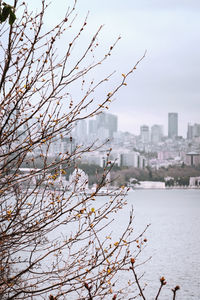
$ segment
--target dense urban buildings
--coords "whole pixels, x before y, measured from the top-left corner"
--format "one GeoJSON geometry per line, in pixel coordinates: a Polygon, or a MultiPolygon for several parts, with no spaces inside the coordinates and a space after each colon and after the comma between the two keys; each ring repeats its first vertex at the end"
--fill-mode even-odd
{"type": "Polygon", "coordinates": [[[83,164],[96,165],[103,167],[106,165],[108,148],[112,148],[109,157],[110,161],[119,167],[133,167],[142,169],[148,166],[158,169],[162,167],[167,167],[173,165],[180,165],[185,164],[191,166],[196,166],[200,164],[200,124],[196,123],[192,125],[188,123],[187,135],[186,139],[182,137],[178,136],[178,113],[168,113],[168,135],[164,136],[163,126],[160,124],[155,124],[150,127],[148,124],[140,126],[140,135],[135,135],[129,132],[123,132],[118,130],[118,116],[104,112],[89,120],[81,120],[76,123],[70,137],[66,135],[55,137],[53,141],[42,144],[41,147],[35,150],[35,156],[45,152],[49,157],[57,156],[63,153],[71,153],[78,147],[87,147],[92,144],[95,145],[92,151],[86,151],[81,157],[75,158],[83,164]]]}

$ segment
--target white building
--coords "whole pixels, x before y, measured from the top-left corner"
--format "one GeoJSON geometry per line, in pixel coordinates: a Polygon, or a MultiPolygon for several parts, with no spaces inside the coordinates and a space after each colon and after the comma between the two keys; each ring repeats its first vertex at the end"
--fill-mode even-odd
{"type": "Polygon", "coordinates": [[[131,151],[127,153],[122,153],[120,157],[120,164],[121,166],[132,167],[136,167],[137,169],[138,165],[138,161],[139,153],[138,153],[134,151],[131,151]]]}
{"type": "Polygon", "coordinates": [[[120,156],[120,166],[125,166],[130,167],[141,168],[141,169],[145,167],[146,165],[146,158],[143,156],[139,154],[141,153],[134,151],[130,151],[126,153],[122,153],[120,156]]]}
{"type": "Polygon", "coordinates": [[[189,184],[190,187],[200,187],[200,177],[190,177],[189,184]]]}

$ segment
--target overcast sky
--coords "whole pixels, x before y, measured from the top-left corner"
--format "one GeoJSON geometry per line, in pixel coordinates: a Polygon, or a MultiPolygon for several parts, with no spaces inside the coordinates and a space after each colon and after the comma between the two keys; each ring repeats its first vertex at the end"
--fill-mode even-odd
{"type": "MultiPolygon", "coordinates": [[[[151,125],[156,124],[164,124],[165,133],[167,133],[167,116],[168,112],[178,112],[179,116],[179,134],[185,136],[188,122],[195,123],[200,123],[200,0],[83,0],[78,0],[77,10],[80,20],[89,10],[88,29],[87,34],[91,35],[101,24],[105,24],[99,43],[104,44],[112,43],[119,34],[122,38],[117,46],[111,59],[111,64],[106,66],[110,71],[115,70],[120,74],[127,72],[142,55],[147,50],[146,58],[140,64],[133,76],[127,81],[128,85],[119,92],[116,100],[111,107],[110,112],[119,115],[119,129],[124,131],[126,130],[135,133],[139,133],[139,127],[143,124],[151,125]]],[[[52,19],[59,18],[67,4],[72,3],[72,1],[59,0],[60,1],[52,0],[52,8],[48,16],[48,22],[52,24],[52,19]]]]}

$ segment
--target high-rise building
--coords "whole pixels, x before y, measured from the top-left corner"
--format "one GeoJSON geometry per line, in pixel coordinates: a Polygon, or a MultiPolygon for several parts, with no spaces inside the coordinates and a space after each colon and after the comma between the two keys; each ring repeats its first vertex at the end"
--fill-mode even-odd
{"type": "Polygon", "coordinates": [[[178,113],[168,113],[168,137],[173,139],[178,136],[178,113]]]}
{"type": "Polygon", "coordinates": [[[145,143],[149,143],[150,139],[150,137],[149,126],[145,125],[141,125],[143,126],[140,126],[140,137],[142,142],[145,143]]]}
{"type": "Polygon", "coordinates": [[[78,143],[85,143],[87,139],[87,124],[86,120],[82,119],[84,120],[78,120],[80,121],[76,122],[75,126],[74,135],[77,140],[78,143]]]}
{"type": "Polygon", "coordinates": [[[193,136],[196,137],[200,137],[200,124],[195,123],[193,127],[193,136]]]}
{"type": "Polygon", "coordinates": [[[187,134],[187,139],[191,140],[193,137],[193,126],[192,125],[188,123],[187,134]]]}
{"type": "Polygon", "coordinates": [[[155,144],[159,143],[161,140],[163,136],[163,127],[162,125],[158,125],[156,124],[152,126],[151,129],[151,142],[155,144]]]}
{"type": "Polygon", "coordinates": [[[200,124],[195,123],[194,125],[188,124],[187,137],[187,139],[191,140],[192,139],[198,137],[200,137],[200,124]]]}
{"type": "Polygon", "coordinates": [[[98,131],[101,128],[107,129],[108,131],[108,137],[111,138],[113,137],[114,132],[117,132],[118,126],[118,120],[117,116],[109,113],[102,113],[98,115],[97,116],[96,118],[97,124],[98,131]]]}

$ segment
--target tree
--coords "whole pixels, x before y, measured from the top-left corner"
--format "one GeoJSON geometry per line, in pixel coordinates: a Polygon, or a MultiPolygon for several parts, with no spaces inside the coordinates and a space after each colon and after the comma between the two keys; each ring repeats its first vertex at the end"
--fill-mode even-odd
{"type": "Polygon", "coordinates": [[[73,26],[76,3],[67,11],[63,20],[50,30],[45,31],[43,20],[48,5],[42,0],[40,13],[32,14],[24,1],[15,0],[11,11],[16,13],[17,19],[12,22],[2,22],[0,29],[0,56],[1,60],[0,77],[1,106],[0,113],[0,243],[0,299],[65,299],[70,296],[76,299],[103,299],[107,296],[115,299],[118,295],[126,292],[126,286],[115,285],[116,279],[119,273],[129,269],[132,255],[135,261],[141,252],[144,242],[143,233],[135,237],[132,226],[133,218],[132,210],[122,233],[117,240],[112,240],[109,231],[109,226],[115,213],[125,205],[125,195],[127,190],[123,187],[98,207],[94,200],[100,189],[107,184],[110,169],[109,154],[103,174],[99,179],[96,189],[92,194],[86,191],[87,180],[80,183],[80,176],[78,168],[74,180],[68,185],[61,179],[65,172],[63,165],[71,167],[82,154],[97,149],[95,143],[87,147],[77,146],[72,148],[71,132],[77,121],[89,118],[108,108],[113,97],[122,86],[126,85],[125,80],[136,68],[140,61],[126,74],[122,74],[119,84],[111,90],[106,91],[104,99],[93,106],[94,94],[98,92],[99,87],[107,83],[112,74],[98,81],[90,80],[90,72],[109,58],[116,43],[111,46],[103,57],[94,61],[93,54],[98,46],[97,39],[102,27],[96,32],[85,50],[79,51],[78,57],[73,57],[74,49],[87,25],[87,17],[74,37],[69,33],[69,40],[62,56],[57,50],[58,40],[73,26]],[[61,145],[64,138],[66,142],[65,152],[61,149],[59,155],[54,159],[50,155],[55,144],[61,145]],[[80,93],[75,99],[73,92],[78,88],[80,93]],[[39,160],[39,168],[35,168],[39,160]]]}
{"type": "Polygon", "coordinates": [[[102,27],[95,33],[86,49],[79,53],[79,57],[71,59],[75,47],[87,25],[87,18],[76,34],[67,45],[62,57],[57,53],[56,44],[61,36],[72,27],[76,3],[68,10],[64,19],[57,25],[46,33],[43,27],[43,19],[47,7],[44,0],[40,12],[34,15],[28,11],[27,3],[15,0],[13,8],[17,16],[17,20],[9,24],[5,22],[1,26],[1,34],[0,55],[1,59],[0,82],[1,100],[0,123],[0,152],[1,234],[0,247],[1,253],[0,266],[1,270],[0,293],[1,299],[33,299],[55,293],[58,298],[72,293],[76,298],[87,297],[104,297],[111,289],[111,282],[119,271],[129,265],[130,261],[132,239],[131,235],[132,211],[128,223],[120,239],[111,243],[109,238],[104,236],[100,241],[99,235],[110,222],[109,216],[123,206],[124,200],[120,198],[126,191],[122,190],[101,207],[95,209],[94,199],[100,188],[105,185],[110,167],[108,163],[94,193],[88,195],[84,190],[85,181],[82,188],[83,193],[79,194],[79,176],[78,171],[73,185],[73,189],[66,193],[67,187],[58,181],[64,171],[61,166],[66,163],[69,168],[82,153],[95,149],[95,144],[85,148],[78,146],[72,149],[68,148],[55,159],[49,159],[49,155],[55,143],[69,136],[69,146],[71,141],[70,135],[75,122],[95,115],[108,107],[114,95],[125,83],[126,77],[134,70],[136,66],[126,75],[123,74],[121,82],[111,91],[107,92],[103,101],[89,111],[95,91],[110,79],[111,75],[105,77],[98,82],[93,81],[86,87],[86,77],[92,69],[103,63],[110,56],[115,44],[109,48],[107,54],[97,61],[93,63],[93,53],[97,45],[97,38],[102,27]],[[75,100],[69,90],[74,85],[83,89],[82,96],[75,100]],[[40,169],[35,168],[35,163],[39,158],[42,163],[40,169]],[[21,167],[25,165],[32,168],[26,169],[21,167]],[[62,236],[61,230],[65,230],[66,234],[62,236]],[[52,175],[53,170],[59,170],[52,175]]]}

